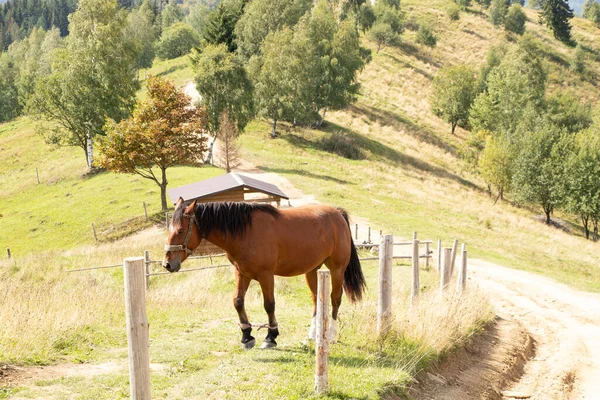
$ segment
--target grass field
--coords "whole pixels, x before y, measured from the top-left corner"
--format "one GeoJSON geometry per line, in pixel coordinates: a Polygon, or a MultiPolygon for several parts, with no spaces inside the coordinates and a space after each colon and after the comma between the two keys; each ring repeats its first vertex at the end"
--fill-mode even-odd
{"type": "MultiPolygon", "coordinates": [[[[309,326],[312,303],[303,277],[276,279],[277,314],[280,325],[279,347],[272,351],[242,351],[239,342],[241,336],[231,298],[234,285],[233,274],[226,268],[184,274],[154,277],[147,296],[150,327],[150,356],[153,367],[151,376],[153,397],[175,399],[203,398],[218,399],[278,399],[313,398],[314,344],[303,344],[309,326]]],[[[0,307],[0,359],[3,363],[48,364],[71,362],[82,365],[81,372],[110,362],[111,368],[106,374],[94,375],[85,373],[56,379],[39,379],[29,385],[7,388],[5,397],[62,399],[69,398],[119,399],[128,397],[127,355],[121,269],[87,271],[68,274],[65,270],[79,266],[110,263],[115,259],[152,249],[152,259],[160,258],[164,234],[160,229],[115,243],[77,249],[66,255],[51,253],[0,264],[1,293],[9,298],[20,298],[13,307],[0,307]],[[43,275],[31,267],[43,262],[43,275]]],[[[330,399],[375,399],[385,392],[401,393],[414,373],[433,359],[439,358],[480,329],[493,317],[490,307],[475,289],[460,299],[449,296],[441,308],[437,287],[437,275],[430,271],[422,271],[423,291],[420,304],[411,311],[409,304],[409,266],[394,266],[394,297],[395,331],[384,340],[378,340],[375,332],[377,303],[377,262],[365,262],[363,266],[369,288],[366,299],[357,305],[350,305],[345,298],[340,311],[340,341],[331,347],[330,366],[330,399]]],[[[246,305],[252,322],[261,323],[266,320],[258,285],[253,283],[246,297],[246,305]]],[[[259,343],[266,333],[254,331],[259,343]]]]}
{"type": "MultiPolygon", "coordinates": [[[[574,220],[562,215],[567,232],[543,225],[534,218],[540,210],[514,207],[509,201],[493,205],[481,182],[457,156],[469,132],[458,128],[456,136],[450,135],[450,127],[431,113],[429,102],[431,80],[443,65],[467,63],[476,67],[484,60],[487,49],[497,43],[515,41],[490,25],[476,7],[450,24],[444,10],[450,1],[403,0],[408,24],[400,47],[373,51],[373,60],[361,73],[362,90],[357,102],[343,111],[328,112],[324,130],[282,129],[278,138],[269,140],[269,124],[260,120],[252,121],[241,138],[244,158],[266,171],[281,174],[306,193],[325,203],[345,207],[353,215],[368,219],[372,227],[405,238],[418,230],[420,238],[441,239],[447,247],[455,237],[467,244],[470,256],[539,273],[583,290],[600,291],[600,270],[597,265],[598,244],[584,240],[574,220]],[[437,47],[429,50],[415,43],[415,26],[422,21],[433,25],[439,38],[437,47]],[[356,154],[352,161],[326,149],[331,142],[356,154]]],[[[128,235],[162,221],[158,186],[142,177],[105,173],[86,175],[85,157],[81,149],[49,147],[34,131],[35,123],[25,117],[0,126],[0,248],[10,248],[15,258],[0,263],[0,364],[41,365],[72,363],[90,367],[112,362],[110,372],[96,375],[82,374],[54,379],[42,379],[14,387],[0,387],[0,398],[124,398],[128,397],[127,357],[122,296],[122,273],[119,268],[69,274],[65,270],[96,265],[119,264],[123,258],[150,250],[153,259],[159,259],[166,232],[156,227],[136,235],[128,235]],[[95,243],[90,224],[95,223],[101,243],[95,243]],[[146,203],[153,220],[145,221],[142,202],[146,203]]],[[[310,299],[302,278],[276,280],[277,312],[282,328],[278,351],[240,351],[236,314],[231,303],[234,276],[226,269],[155,278],[147,296],[151,331],[152,389],[154,398],[311,398],[315,349],[302,343],[309,325],[310,299]]],[[[448,313],[435,315],[437,296],[428,294],[437,280],[433,273],[423,271],[421,309],[410,311],[408,304],[408,267],[394,266],[396,332],[385,341],[377,341],[374,331],[376,264],[364,263],[370,290],[366,301],[353,307],[345,299],[341,309],[341,341],[332,348],[330,399],[376,399],[387,391],[402,392],[415,370],[442,356],[480,329],[493,316],[481,293],[472,290],[464,300],[448,299],[448,313]]],[[[546,54],[551,90],[576,90],[579,96],[597,104],[598,96],[595,80],[600,34],[588,21],[574,20],[574,36],[587,46],[586,75],[578,76],[568,71],[568,62],[574,50],[552,40],[545,28],[537,24],[534,11],[529,11],[527,29],[534,34],[546,54]]],[[[194,77],[185,57],[157,63],[148,73],[169,77],[182,86],[194,77]]],[[[214,167],[182,168],[168,169],[169,188],[224,173],[214,167]]],[[[258,286],[253,284],[246,300],[253,323],[266,320],[258,286]]],[[[365,39],[363,43],[374,50],[374,45],[365,39]]]]}

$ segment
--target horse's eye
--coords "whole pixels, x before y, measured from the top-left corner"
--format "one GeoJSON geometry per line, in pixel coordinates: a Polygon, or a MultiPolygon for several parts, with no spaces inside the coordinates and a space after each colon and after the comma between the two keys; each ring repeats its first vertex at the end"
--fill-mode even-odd
{"type": "Polygon", "coordinates": [[[178,236],[179,235],[182,234],[183,231],[181,229],[177,231],[178,236]]]}

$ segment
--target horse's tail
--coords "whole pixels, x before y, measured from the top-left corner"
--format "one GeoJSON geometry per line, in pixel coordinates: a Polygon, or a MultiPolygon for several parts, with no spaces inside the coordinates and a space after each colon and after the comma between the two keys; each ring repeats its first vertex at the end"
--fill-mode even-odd
{"type": "MultiPolygon", "coordinates": [[[[352,235],[350,233],[350,244],[351,249],[350,260],[344,274],[344,281],[343,286],[346,293],[351,302],[354,302],[362,300],[362,295],[366,288],[366,284],[357,252],[356,248],[352,239],[352,235]]],[[[349,230],[350,228],[350,224],[348,214],[345,210],[338,208],[338,210],[347,222],[349,230]]]]}

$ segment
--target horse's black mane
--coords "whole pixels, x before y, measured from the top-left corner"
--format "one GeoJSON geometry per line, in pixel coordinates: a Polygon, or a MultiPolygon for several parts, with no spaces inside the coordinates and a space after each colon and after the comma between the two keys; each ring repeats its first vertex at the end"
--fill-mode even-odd
{"type": "MultiPolygon", "coordinates": [[[[237,202],[213,202],[209,203],[200,203],[196,205],[195,213],[197,226],[201,236],[205,237],[216,228],[225,234],[229,234],[233,236],[242,235],[251,224],[251,213],[255,211],[265,212],[275,217],[280,215],[278,209],[268,204],[237,202]]],[[[173,221],[182,221],[185,205],[175,210],[173,217],[173,221]]]]}

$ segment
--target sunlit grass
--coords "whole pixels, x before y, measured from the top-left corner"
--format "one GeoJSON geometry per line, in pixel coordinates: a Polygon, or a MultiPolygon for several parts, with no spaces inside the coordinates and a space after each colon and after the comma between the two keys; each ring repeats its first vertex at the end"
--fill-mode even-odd
{"type": "MultiPolygon", "coordinates": [[[[304,344],[312,310],[312,302],[303,277],[276,279],[277,314],[281,332],[278,349],[271,351],[242,351],[239,342],[241,336],[232,302],[233,275],[229,268],[154,277],[146,297],[150,325],[150,356],[153,367],[151,374],[153,397],[177,398],[242,399],[270,398],[281,399],[313,398],[314,362],[314,344],[304,344]]],[[[150,249],[152,259],[159,259],[165,231],[157,229],[115,243],[74,249],[66,255],[48,253],[0,263],[2,297],[19,298],[18,304],[3,302],[0,306],[0,363],[37,364],[68,362],[95,364],[110,361],[119,367],[107,373],[98,375],[76,374],[70,377],[38,381],[32,386],[12,388],[12,392],[27,398],[61,398],[66,397],[115,399],[128,397],[128,376],[121,268],[66,273],[68,269],[100,264],[107,265],[150,249]],[[46,260],[43,269],[37,268],[42,259],[46,260]]],[[[330,394],[324,398],[348,398],[377,399],[385,391],[402,392],[416,371],[468,338],[491,318],[490,308],[477,292],[469,292],[457,302],[450,296],[440,308],[436,273],[422,270],[423,290],[419,307],[411,309],[408,303],[410,268],[399,263],[394,266],[394,330],[383,340],[379,340],[376,332],[377,288],[377,262],[365,262],[363,266],[369,289],[363,302],[353,305],[344,299],[340,312],[339,342],[330,348],[330,394]]],[[[246,297],[246,305],[251,321],[258,324],[267,320],[259,287],[254,281],[246,297]]],[[[267,332],[253,331],[259,343],[267,332]]]]}

